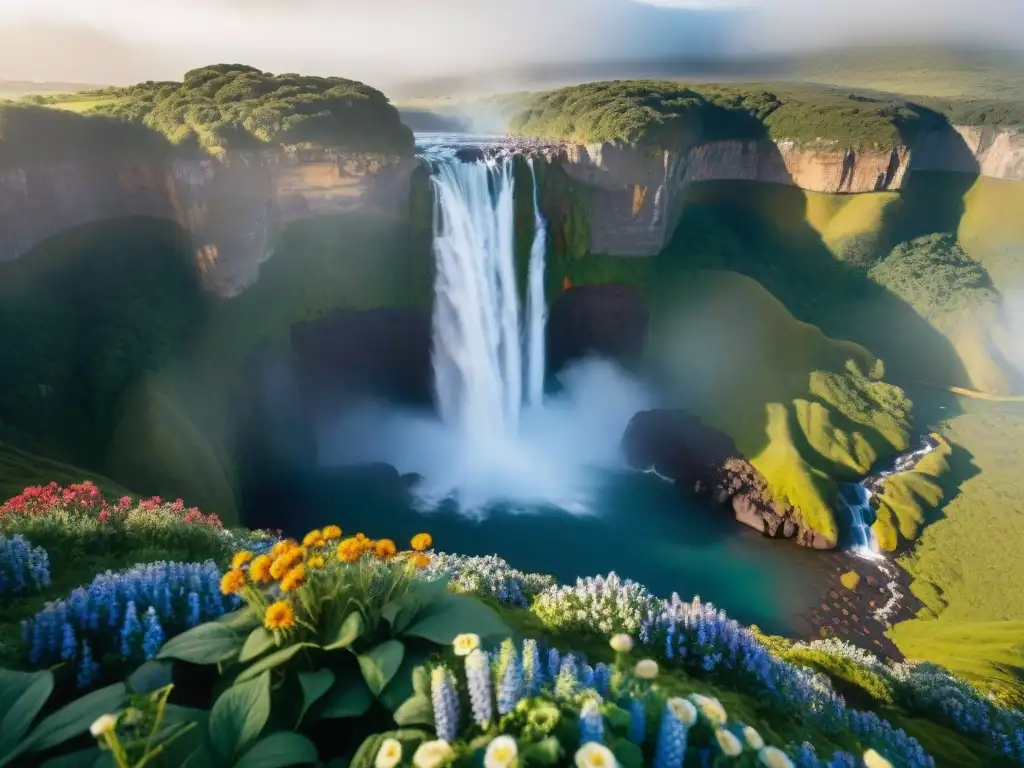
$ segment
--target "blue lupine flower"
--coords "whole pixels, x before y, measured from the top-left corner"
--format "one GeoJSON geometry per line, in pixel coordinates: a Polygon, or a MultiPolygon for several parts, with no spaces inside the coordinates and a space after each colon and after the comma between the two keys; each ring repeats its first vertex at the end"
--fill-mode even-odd
{"type": "Polygon", "coordinates": [[[134,601],[129,601],[126,606],[124,622],[121,631],[121,641],[120,650],[123,658],[128,659],[134,654],[134,650],[138,639],[142,632],[142,627],[139,621],[134,601]]]}
{"type": "Polygon", "coordinates": [[[603,697],[607,697],[610,692],[611,670],[605,663],[598,663],[594,670],[594,686],[598,693],[603,697]]]}
{"type": "Polygon", "coordinates": [[[666,705],[660,723],[654,762],[654,768],[681,768],[685,754],[687,731],[670,706],[666,705]]]}
{"type": "Polygon", "coordinates": [[[86,689],[90,687],[95,683],[99,676],[99,664],[94,661],[90,647],[87,641],[83,641],[81,645],[81,651],[79,655],[79,661],[78,670],[76,678],[76,684],[79,689],[86,689]]]}
{"type": "Polygon", "coordinates": [[[604,724],[600,708],[596,701],[589,699],[583,705],[580,712],[579,719],[580,745],[591,742],[604,743],[604,724]]]}
{"type": "Polygon", "coordinates": [[[187,599],[187,618],[186,623],[189,628],[197,626],[200,622],[200,609],[199,596],[193,591],[189,591],[187,599]]]}
{"type": "Polygon", "coordinates": [[[583,664],[580,674],[580,683],[583,688],[593,688],[595,683],[595,673],[593,668],[588,664],[583,664]]]}
{"type": "Polygon", "coordinates": [[[555,679],[554,686],[554,693],[556,697],[565,698],[570,698],[576,694],[580,687],[578,668],[576,658],[573,654],[569,653],[562,660],[561,667],[555,679]]]}
{"type": "Polygon", "coordinates": [[[77,651],[77,642],[74,631],[70,624],[65,622],[62,629],[61,661],[70,661],[75,658],[77,651]]]}
{"type": "Polygon", "coordinates": [[[451,672],[446,667],[437,667],[432,670],[431,679],[431,695],[433,710],[435,730],[438,738],[453,744],[457,737],[459,722],[459,708],[458,697],[451,672]]]}
{"type": "Polygon", "coordinates": [[[636,744],[642,744],[646,738],[646,715],[643,703],[639,700],[634,698],[630,700],[628,709],[630,717],[630,721],[627,736],[628,740],[636,744]]]}
{"type": "Polygon", "coordinates": [[[547,661],[547,672],[548,678],[552,680],[556,679],[561,667],[561,659],[557,649],[552,648],[548,650],[547,661]]]}
{"type": "Polygon", "coordinates": [[[0,534],[0,595],[12,594],[17,595],[37,592],[50,585],[51,581],[48,553],[40,547],[33,547],[30,542],[20,535],[9,537],[0,534]]]}
{"type": "Polygon", "coordinates": [[[165,639],[163,630],[159,619],[158,619],[155,607],[150,606],[146,613],[144,638],[143,639],[143,652],[147,660],[153,659],[163,644],[165,639]]]}
{"type": "Polygon", "coordinates": [[[465,668],[467,683],[474,720],[480,727],[484,728],[493,721],[494,717],[489,665],[486,655],[478,649],[470,653],[465,659],[465,668]]]}
{"type": "Polygon", "coordinates": [[[503,716],[512,713],[523,695],[524,688],[522,670],[513,646],[512,654],[507,661],[499,683],[497,697],[497,706],[499,715],[503,716]]]}
{"type": "Polygon", "coordinates": [[[528,697],[537,695],[543,683],[543,671],[541,667],[540,654],[536,640],[527,639],[523,641],[522,653],[524,686],[524,695],[528,697]]]}

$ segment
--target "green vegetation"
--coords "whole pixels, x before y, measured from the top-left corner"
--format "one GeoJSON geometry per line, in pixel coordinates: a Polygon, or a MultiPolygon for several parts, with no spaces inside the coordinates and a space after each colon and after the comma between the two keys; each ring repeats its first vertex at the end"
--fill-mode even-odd
{"type": "Polygon", "coordinates": [[[131,495],[129,491],[116,483],[101,475],[42,456],[33,454],[8,443],[0,442],[0,497],[4,500],[11,498],[20,493],[26,487],[56,482],[61,485],[69,485],[87,480],[93,482],[99,486],[109,500],[131,495]]]}
{"type": "Polygon", "coordinates": [[[939,506],[943,498],[943,491],[939,483],[940,478],[949,472],[948,459],[952,450],[950,444],[940,436],[936,435],[940,446],[921,459],[913,469],[884,480],[881,491],[874,499],[877,503],[876,520],[872,527],[881,548],[887,551],[894,551],[901,541],[912,541],[916,539],[930,512],[939,506]]]}

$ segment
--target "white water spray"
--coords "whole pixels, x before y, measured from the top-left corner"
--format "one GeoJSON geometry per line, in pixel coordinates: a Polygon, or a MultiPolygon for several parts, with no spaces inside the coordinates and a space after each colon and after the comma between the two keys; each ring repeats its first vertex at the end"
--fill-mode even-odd
{"type": "Polygon", "coordinates": [[[529,163],[531,170],[533,185],[534,224],[535,232],[530,255],[527,300],[527,384],[526,389],[527,403],[530,407],[538,408],[542,405],[545,379],[545,335],[547,316],[547,308],[545,294],[546,224],[539,205],[537,176],[534,162],[531,157],[529,163]]]}

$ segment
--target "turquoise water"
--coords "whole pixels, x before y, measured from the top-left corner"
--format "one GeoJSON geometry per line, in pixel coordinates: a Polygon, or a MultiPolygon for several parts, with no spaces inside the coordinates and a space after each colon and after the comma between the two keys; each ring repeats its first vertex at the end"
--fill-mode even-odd
{"type": "Polygon", "coordinates": [[[808,628],[799,615],[818,602],[826,572],[832,564],[824,554],[806,550],[789,541],[771,540],[733,521],[728,510],[701,505],[654,475],[625,472],[606,472],[594,514],[579,517],[557,509],[534,508],[531,513],[512,513],[496,505],[481,520],[464,517],[449,507],[425,514],[414,510],[412,497],[393,482],[354,482],[325,475],[310,485],[289,519],[278,524],[292,535],[333,522],[349,533],[361,531],[374,538],[393,538],[401,545],[419,531],[430,531],[439,550],[471,555],[498,554],[518,569],[552,574],[562,583],[573,583],[578,576],[605,574],[612,571],[642,583],[661,597],[676,591],[686,600],[695,595],[725,608],[731,617],[774,633],[805,634],[808,628]]]}

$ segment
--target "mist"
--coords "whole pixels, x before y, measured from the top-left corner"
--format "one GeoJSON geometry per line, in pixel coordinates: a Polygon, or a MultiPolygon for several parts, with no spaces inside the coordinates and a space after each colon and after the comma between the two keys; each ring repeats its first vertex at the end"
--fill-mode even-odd
{"type": "Polygon", "coordinates": [[[507,73],[510,86],[523,79],[516,70],[529,67],[612,63],[672,57],[737,58],[854,45],[884,45],[917,42],[1021,48],[1019,30],[1024,28],[1024,5],[1017,0],[864,0],[854,5],[843,0],[650,0],[514,0],[500,4],[466,0],[343,2],[330,0],[190,0],[133,2],[129,0],[0,0],[0,80],[53,80],[121,84],[150,79],[177,79],[188,69],[214,62],[239,61],[277,72],[345,75],[383,87],[417,79],[507,73]]]}

